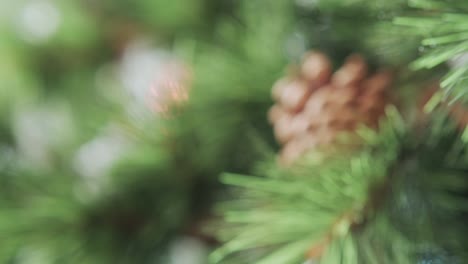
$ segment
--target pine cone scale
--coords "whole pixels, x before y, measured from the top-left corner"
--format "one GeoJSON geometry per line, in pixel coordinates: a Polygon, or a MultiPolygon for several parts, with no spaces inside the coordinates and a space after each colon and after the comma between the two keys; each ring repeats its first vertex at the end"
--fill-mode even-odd
{"type": "Polygon", "coordinates": [[[339,132],[353,132],[361,124],[376,128],[379,120],[384,114],[385,107],[390,101],[387,92],[391,82],[391,75],[387,72],[382,71],[368,77],[368,66],[360,55],[353,55],[349,57],[342,67],[333,74],[331,63],[325,55],[313,51],[306,56],[301,66],[299,75],[282,79],[275,84],[272,93],[276,103],[269,112],[269,120],[274,126],[275,135],[278,141],[284,145],[280,157],[280,161],[285,164],[291,164],[309,151],[325,145],[336,144],[339,132]]]}

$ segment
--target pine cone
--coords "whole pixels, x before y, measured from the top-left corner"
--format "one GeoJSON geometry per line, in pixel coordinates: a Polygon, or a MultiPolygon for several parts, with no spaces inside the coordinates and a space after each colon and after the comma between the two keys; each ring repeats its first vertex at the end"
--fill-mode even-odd
{"type": "Polygon", "coordinates": [[[359,124],[364,124],[370,127],[376,128],[380,117],[384,115],[385,108],[390,100],[387,91],[391,81],[391,73],[382,71],[368,77],[368,66],[360,55],[353,55],[348,58],[342,67],[332,74],[332,64],[325,55],[317,52],[311,52],[305,58],[300,68],[299,75],[293,78],[289,77],[279,80],[273,88],[272,95],[276,103],[269,111],[269,120],[274,126],[274,133],[279,143],[283,144],[283,149],[280,156],[280,161],[284,164],[290,164],[302,156],[307,152],[320,146],[335,144],[339,133],[345,131],[354,131],[359,124]]]}

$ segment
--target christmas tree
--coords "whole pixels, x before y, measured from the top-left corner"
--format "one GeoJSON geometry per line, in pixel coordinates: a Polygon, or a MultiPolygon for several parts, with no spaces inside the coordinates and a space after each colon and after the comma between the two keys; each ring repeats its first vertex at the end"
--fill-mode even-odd
{"type": "Polygon", "coordinates": [[[187,264],[222,263],[243,264],[468,263],[468,248],[466,244],[468,208],[468,135],[465,129],[468,122],[465,90],[468,6],[463,0],[372,0],[261,0],[89,1],[23,0],[12,3],[0,3],[0,230],[0,262],[16,264],[41,263],[149,263],[187,264]]]}

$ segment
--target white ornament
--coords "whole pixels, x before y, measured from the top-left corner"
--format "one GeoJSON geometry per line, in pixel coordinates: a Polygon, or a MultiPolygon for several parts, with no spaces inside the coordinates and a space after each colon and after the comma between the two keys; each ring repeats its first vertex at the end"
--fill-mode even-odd
{"type": "Polygon", "coordinates": [[[116,126],[109,125],[102,134],[80,147],[75,156],[74,163],[75,170],[81,175],[86,178],[94,179],[106,176],[109,170],[122,155],[127,151],[128,151],[131,145],[128,139],[116,126]]]}
{"type": "Polygon", "coordinates": [[[26,108],[19,111],[14,114],[13,123],[13,129],[19,151],[24,158],[35,165],[41,167],[46,168],[50,166],[51,153],[55,150],[69,143],[73,138],[75,133],[74,122],[70,110],[67,105],[49,105],[47,106],[41,106],[26,108]]]}
{"type": "Polygon", "coordinates": [[[45,0],[30,0],[21,9],[17,19],[17,23],[18,31],[22,38],[27,41],[33,43],[39,43],[47,41],[50,38],[57,32],[60,26],[62,19],[60,11],[56,5],[53,2],[45,0]]]}
{"type": "MultiPolygon", "coordinates": [[[[189,73],[182,63],[176,59],[173,55],[166,51],[155,48],[143,41],[137,41],[129,46],[124,53],[120,66],[120,77],[124,87],[134,99],[135,103],[150,109],[157,113],[167,113],[170,103],[179,103],[188,100],[187,83],[189,79],[189,73]]],[[[134,107],[131,102],[128,106],[134,107]]]]}
{"type": "Polygon", "coordinates": [[[85,203],[90,202],[101,195],[109,186],[110,182],[108,177],[112,168],[121,157],[133,146],[130,140],[121,130],[118,126],[111,124],[98,136],[81,146],[75,154],[73,161],[73,166],[76,172],[82,177],[82,181],[76,184],[74,191],[76,196],[80,201],[85,203]]]}
{"type": "Polygon", "coordinates": [[[164,66],[164,62],[169,59],[169,53],[151,47],[148,43],[141,41],[137,41],[137,42],[130,44],[125,51],[121,61],[120,70],[121,81],[126,89],[134,98],[140,102],[144,102],[148,95],[148,91],[152,83],[164,66]]]}
{"type": "Polygon", "coordinates": [[[170,264],[203,264],[207,263],[208,250],[206,246],[202,242],[198,240],[193,238],[186,237],[184,238],[179,238],[172,246],[170,250],[170,264]]]}
{"type": "Polygon", "coordinates": [[[49,255],[45,251],[38,248],[29,247],[25,247],[20,250],[20,251],[15,262],[15,263],[24,264],[44,264],[51,263],[51,259],[49,255]]]}

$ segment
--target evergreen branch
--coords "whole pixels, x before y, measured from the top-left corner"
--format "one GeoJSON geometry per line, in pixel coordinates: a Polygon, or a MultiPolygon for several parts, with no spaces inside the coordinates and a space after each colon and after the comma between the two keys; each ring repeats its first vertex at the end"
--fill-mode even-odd
{"type": "Polygon", "coordinates": [[[457,65],[456,61],[468,51],[468,32],[466,29],[468,25],[468,5],[464,4],[460,1],[451,4],[440,1],[432,1],[418,0],[411,2],[412,6],[424,10],[432,10],[431,15],[419,15],[419,17],[398,17],[394,19],[394,24],[406,27],[413,29],[413,32],[424,37],[421,43],[422,48],[429,50],[423,56],[412,63],[411,67],[416,70],[423,69],[430,69],[448,62],[452,62],[452,68],[446,75],[441,82],[441,86],[444,90],[445,95],[442,99],[446,99],[450,96],[452,102],[463,99],[464,101],[467,96],[466,87],[467,83],[466,80],[468,67],[463,60],[461,65],[457,65]]]}
{"type": "MultiPolygon", "coordinates": [[[[384,178],[389,163],[396,157],[395,146],[390,146],[383,152],[376,156],[369,147],[353,157],[346,155],[328,162],[307,164],[296,170],[292,170],[281,178],[259,178],[234,175],[227,175],[223,177],[223,182],[240,187],[246,188],[246,196],[242,199],[249,199],[250,207],[237,209],[224,207],[226,223],[242,227],[240,233],[224,246],[214,252],[211,259],[213,263],[218,263],[233,253],[259,247],[270,247],[274,249],[254,263],[300,263],[306,250],[322,240],[330,231],[332,236],[345,237],[350,234],[350,228],[357,221],[361,221],[366,218],[365,208],[368,199],[367,194],[371,186],[379,185],[384,178]],[[274,259],[287,260],[286,262],[270,262],[274,259]],[[290,251],[289,246],[295,249],[290,251]]],[[[370,130],[363,129],[361,133],[371,140],[368,145],[380,145],[383,141],[396,142],[400,132],[392,131],[381,132],[380,136],[370,130]]],[[[353,254],[357,254],[351,240],[346,238],[342,252],[349,257],[346,261],[357,261],[353,254]]],[[[330,246],[330,262],[323,261],[327,263],[335,263],[332,256],[337,257],[330,246]]],[[[389,111],[393,115],[394,123],[401,122],[399,117],[395,116],[395,112],[389,111]]],[[[401,125],[383,126],[387,129],[401,128],[401,125]]]]}
{"type": "Polygon", "coordinates": [[[391,108],[387,111],[389,120],[382,123],[378,133],[362,128],[359,133],[366,142],[359,151],[353,154],[342,152],[320,162],[304,162],[283,172],[283,176],[260,178],[228,174],[223,177],[223,182],[244,190],[238,199],[243,203],[227,203],[219,208],[224,215],[225,229],[234,228],[232,232],[219,231],[220,238],[228,242],[212,254],[211,263],[230,263],[231,259],[238,263],[301,263],[305,250],[312,248],[315,255],[324,247],[320,263],[337,263],[354,264],[358,263],[401,264],[415,263],[427,253],[448,249],[459,257],[463,257],[464,247],[454,241],[462,243],[463,237],[451,232],[462,229],[464,220],[459,218],[459,214],[466,211],[466,198],[455,193],[468,189],[468,178],[464,173],[468,165],[467,153],[468,145],[461,142],[461,135],[444,113],[435,112],[429,124],[422,130],[411,130],[395,110],[391,108]],[[439,228],[436,232],[435,226],[440,221],[450,221],[454,227],[439,228]],[[422,222],[416,223],[411,215],[416,213],[422,222]],[[401,204],[409,199],[411,204],[401,204]],[[452,238],[446,239],[447,233],[452,238]],[[402,206],[410,207],[404,210],[402,206]]]}

